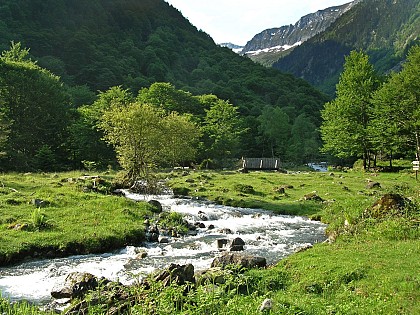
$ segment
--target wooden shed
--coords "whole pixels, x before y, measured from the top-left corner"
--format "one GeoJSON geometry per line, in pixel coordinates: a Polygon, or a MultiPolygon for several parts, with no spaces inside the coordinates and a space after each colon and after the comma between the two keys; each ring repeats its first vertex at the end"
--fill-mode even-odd
{"type": "Polygon", "coordinates": [[[245,170],[279,170],[280,168],[280,159],[278,158],[242,158],[242,168],[245,170]]]}

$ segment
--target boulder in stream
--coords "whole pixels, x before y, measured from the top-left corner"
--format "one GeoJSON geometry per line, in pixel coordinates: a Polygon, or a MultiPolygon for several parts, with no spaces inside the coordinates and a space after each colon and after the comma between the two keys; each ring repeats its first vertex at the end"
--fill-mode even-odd
{"type": "Polygon", "coordinates": [[[155,281],[159,281],[163,282],[164,286],[168,286],[172,283],[176,283],[178,285],[183,285],[187,283],[187,282],[191,283],[195,283],[194,271],[194,267],[192,264],[182,265],[175,264],[171,264],[168,268],[162,271],[156,275],[153,279],[155,281]]]}
{"type": "Polygon", "coordinates": [[[71,272],[66,278],[64,284],[58,285],[52,289],[51,296],[57,299],[70,298],[70,299],[82,297],[88,291],[97,288],[101,280],[89,273],[71,272]]]}
{"type": "Polygon", "coordinates": [[[226,252],[219,256],[214,259],[211,265],[212,268],[219,267],[223,268],[230,264],[238,265],[242,267],[247,268],[266,267],[267,263],[264,257],[249,255],[250,254],[238,253],[226,252]]]}
{"type": "Polygon", "coordinates": [[[238,238],[233,239],[230,246],[230,251],[243,251],[244,249],[245,243],[241,238],[237,237],[238,238]]]}

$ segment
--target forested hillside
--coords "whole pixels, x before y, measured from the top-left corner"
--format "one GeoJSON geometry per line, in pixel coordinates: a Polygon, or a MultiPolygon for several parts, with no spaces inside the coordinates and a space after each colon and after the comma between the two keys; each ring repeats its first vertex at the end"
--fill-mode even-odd
{"type": "Polygon", "coordinates": [[[274,68],[291,73],[308,81],[330,95],[334,94],[339,75],[343,68],[344,56],[349,54],[353,50],[363,50],[367,52],[376,69],[383,74],[399,66],[410,47],[419,42],[420,28],[420,2],[416,0],[363,0],[336,20],[325,32],[319,34],[301,45],[288,55],[274,64],[274,68]]]}
{"type": "MultiPolygon", "coordinates": [[[[60,135],[77,134],[76,130],[90,130],[80,126],[80,111],[76,110],[81,105],[94,103],[98,89],[105,92],[110,87],[119,85],[135,94],[143,88],[148,88],[155,82],[170,82],[176,91],[187,91],[193,95],[213,94],[237,107],[242,122],[245,127],[240,140],[240,147],[235,156],[246,155],[250,156],[279,155],[284,159],[295,159],[306,160],[317,156],[320,139],[316,129],[320,124],[320,111],[327,98],[304,81],[272,69],[267,69],[235,54],[227,48],[218,47],[208,35],[192,26],[178,11],[162,0],[91,0],[3,0],[0,6],[0,51],[8,51],[12,40],[29,49],[29,57],[36,62],[37,68],[30,62],[17,58],[2,58],[3,68],[1,73],[3,113],[10,124],[15,118],[6,109],[10,101],[8,88],[15,84],[5,79],[11,69],[17,67],[20,73],[19,80],[23,80],[27,67],[40,71],[47,69],[53,74],[58,75],[64,84],[60,91],[68,95],[69,99],[66,105],[69,112],[67,124],[61,124],[60,135]],[[280,135],[273,128],[272,113],[281,118],[284,126],[280,135]],[[306,147],[301,144],[302,137],[309,143],[306,147]]],[[[54,147],[59,148],[58,165],[70,159],[72,166],[79,162],[69,148],[69,142],[64,139],[61,144],[52,144],[50,153],[58,154],[54,147]]],[[[37,146],[30,149],[30,153],[20,150],[15,154],[28,156],[38,155],[47,149],[39,140],[37,146]]],[[[10,159],[2,167],[27,168],[35,167],[33,161],[15,163],[10,159]]],[[[46,115],[44,106],[39,106],[39,111],[28,118],[46,115]]],[[[16,131],[11,125],[9,136],[16,131]]],[[[50,110],[56,105],[50,104],[50,110]]]]}

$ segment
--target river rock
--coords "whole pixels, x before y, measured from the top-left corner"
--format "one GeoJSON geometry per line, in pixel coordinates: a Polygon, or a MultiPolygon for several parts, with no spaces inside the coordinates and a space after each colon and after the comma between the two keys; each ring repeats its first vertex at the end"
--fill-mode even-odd
{"type": "Polygon", "coordinates": [[[166,287],[173,283],[179,285],[183,285],[187,283],[187,282],[191,283],[195,283],[194,271],[194,267],[192,264],[182,265],[175,264],[171,264],[168,268],[162,271],[156,275],[153,279],[155,281],[163,282],[164,286],[166,287]]]}
{"type": "Polygon", "coordinates": [[[198,214],[199,219],[203,221],[208,221],[208,217],[203,211],[199,211],[198,214]]]}
{"type": "Polygon", "coordinates": [[[213,267],[215,268],[211,268],[201,271],[197,272],[195,276],[196,278],[196,282],[198,285],[213,284],[211,285],[225,284],[227,275],[231,274],[231,270],[223,270],[219,267],[213,267]]]}
{"type": "Polygon", "coordinates": [[[259,309],[262,312],[266,311],[270,311],[272,308],[272,300],[267,298],[267,299],[264,300],[261,305],[259,309]]]}
{"type": "Polygon", "coordinates": [[[244,249],[245,243],[241,238],[237,237],[238,238],[233,239],[230,246],[230,251],[243,251],[244,249]]]}
{"type": "Polygon", "coordinates": [[[153,212],[157,213],[161,213],[163,210],[162,204],[159,201],[155,200],[149,200],[148,202],[153,208],[153,212]]]}
{"type": "Polygon", "coordinates": [[[220,256],[215,258],[212,263],[210,267],[219,267],[223,268],[230,264],[238,265],[245,268],[266,267],[266,260],[264,257],[249,255],[250,254],[239,253],[225,252],[220,256]]]}
{"type": "Polygon", "coordinates": [[[222,249],[227,245],[228,241],[228,239],[219,239],[215,242],[217,242],[217,247],[218,249],[222,249]]]}
{"type": "Polygon", "coordinates": [[[169,243],[169,239],[168,237],[160,236],[158,238],[158,242],[162,244],[166,244],[169,243]]]}
{"type": "Polygon", "coordinates": [[[71,272],[66,278],[64,284],[58,285],[54,287],[51,293],[52,297],[57,299],[70,298],[70,299],[82,297],[87,291],[95,289],[99,284],[99,279],[93,275],[89,273],[71,272]]]}
{"type": "Polygon", "coordinates": [[[228,228],[222,228],[217,230],[219,231],[217,232],[224,234],[233,234],[232,230],[228,228]]]}

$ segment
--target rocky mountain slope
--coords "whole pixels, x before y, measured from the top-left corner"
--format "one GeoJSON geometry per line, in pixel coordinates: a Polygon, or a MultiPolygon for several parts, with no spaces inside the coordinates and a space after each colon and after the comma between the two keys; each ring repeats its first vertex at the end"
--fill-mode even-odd
{"type": "Polygon", "coordinates": [[[291,73],[308,81],[330,95],[334,95],[336,84],[344,62],[344,56],[349,54],[351,50],[365,50],[369,55],[371,61],[379,72],[386,73],[400,64],[406,54],[408,48],[420,41],[420,2],[416,0],[364,0],[358,2],[349,10],[343,14],[323,32],[316,35],[276,62],[273,67],[280,70],[291,73]]]}
{"type": "Polygon", "coordinates": [[[246,44],[240,53],[248,56],[253,60],[266,65],[270,65],[282,55],[319,33],[323,31],[332,24],[335,20],[354,6],[359,0],[342,5],[332,7],[309,14],[303,17],[293,25],[288,25],[277,28],[267,29],[256,35],[246,44]]]}

